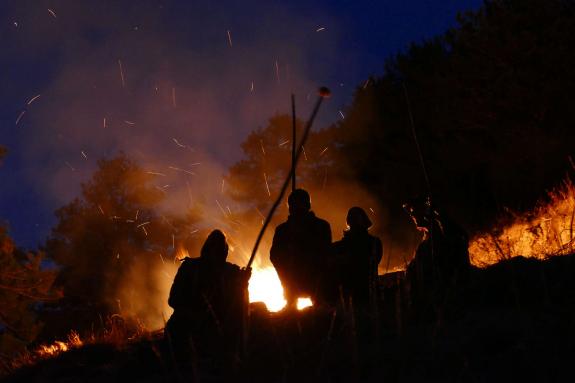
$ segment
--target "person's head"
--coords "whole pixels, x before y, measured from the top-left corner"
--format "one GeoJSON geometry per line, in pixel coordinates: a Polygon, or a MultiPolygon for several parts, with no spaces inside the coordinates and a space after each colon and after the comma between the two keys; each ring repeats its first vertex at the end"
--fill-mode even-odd
{"type": "Polygon", "coordinates": [[[426,198],[418,197],[419,198],[414,198],[407,202],[403,204],[404,210],[409,214],[413,221],[417,229],[421,231],[428,231],[432,224],[434,219],[438,217],[437,211],[432,207],[430,199],[426,198]]]}
{"type": "Polygon", "coordinates": [[[289,211],[290,215],[302,215],[308,212],[311,208],[311,200],[308,192],[302,189],[296,189],[289,195],[288,199],[288,203],[289,211]]]}
{"type": "Polygon", "coordinates": [[[228,253],[228,245],[225,236],[222,231],[218,230],[213,230],[208,236],[202,247],[200,256],[201,258],[214,263],[225,263],[228,253]]]}
{"type": "Polygon", "coordinates": [[[347,225],[349,226],[350,230],[365,230],[369,229],[372,225],[372,223],[365,211],[360,207],[356,207],[349,209],[346,220],[347,225]]]}

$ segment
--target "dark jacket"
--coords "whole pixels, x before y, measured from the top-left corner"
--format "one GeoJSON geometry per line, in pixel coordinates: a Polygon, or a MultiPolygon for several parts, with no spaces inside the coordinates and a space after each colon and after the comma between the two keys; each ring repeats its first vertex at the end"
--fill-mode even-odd
{"type": "Polygon", "coordinates": [[[407,275],[413,293],[420,295],[428,291],[440,294],[465,282],[470,268],[470,263],[468,249],[468,237],[466,232],[457,224],[445,217],[434,219],[431,228],[417,248],[415,256],[408,266],[407,275]]]}
{"type": "Polygon", "coordinates": [[[217,324],[228,321],[237,316],[242,304],[243,294],[247,286],[247,281],[239,267],[227,262],[217,267],[201,258],[185,258],[179,268],[170,291],[168,303],[174,310],[174,315],[184,317],[198,324],[205,322],[217,324]]]}
{"type": "Polygon", "coordinates": [[[270,253],[270,258],[278,274],[284,288],[284,292],[289,301],[291,296],[301,294],[315,296],[320,278],[325,266],[331,243],[331,230],[328,222],[317,217],[311,211],[301,217],[289,216],[287,221],[276,228],[270,253]]]}
{"type": "Polygon", "coordinates": [[[370,298],[376,291],[377,285],[378,266],[382,258],[383,252],[381,240],[377,237],[370,235],[367,230],[350,230],[344,232],[344,236],[341,240],[334,243],[333,248],[339,282],[346,297],[352,297],[354,303],[361,304],[367,304],[370,298]]]}

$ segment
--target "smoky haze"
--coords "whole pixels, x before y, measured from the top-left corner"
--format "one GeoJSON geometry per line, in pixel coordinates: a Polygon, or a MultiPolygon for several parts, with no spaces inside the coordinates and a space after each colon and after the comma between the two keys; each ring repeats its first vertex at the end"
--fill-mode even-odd
{"type": "MultiPolygon", "coordinates": [[[[229,166],[241,157],[240,144],[250,131],[265,124],[272,114],[289,112],[289,93],[296,93],[299,116],[307,117],[315,100],[317,85],[340,86],[329,82],[330,69],[326,64],[337,59],[337,24],[323,10],[320,14],[312,9],[297,13],[282,5],[261,1],[241,4],[243,14],[247,8],[254,10],[250,18],[235,19],[233,15],[239,5],[215,5],[210,2],[188,4],[154,1],[140,1],[119,9],[112,0],[87,4],[75,2],[21,2],[12,16],[21,22],[9,31],[12,51],[26,45],[29,59],[56,62],[48,69],[53,73],[44,86],[28,96],[15,129],[22,155],[26,160],[26,175],[35,188],[42,190],[40,202],[57,208],[77,197],[81,186],[94,172],[97,160],[123,152],[155,176],[155,185],[166,194],[162,208],[172,213],[185,213],[189,207],[201,206],[205,227],[220,227],[228,232],[233,246],[230,260],[243,266],[259,227],[237,228],[230,224],[225,211],[235,212],[242,208],[226,197],[224,177],[229,166]]],[[[145,270],[146,265],[134,264],[118,294],[121,310],[138,316],[154,327],[169,315],[166,299],[177,266],[169,264],[155,271],[145,270]]],[[[268,266],[269,233],[255,265],[268,266]]],[[[345,211],[343,207],[338,213],[340,223],[333,230],[341,233],[345,211]]],[[[337,118],[335,106],[324,108],[337,118]]],[[[324,210],[318,198],[319,215],[324,210]]],[[[330,119],[323,118],[324,127],[330,119]]],[[[285,208],[279,212],[285,218],[285,208]]]]}

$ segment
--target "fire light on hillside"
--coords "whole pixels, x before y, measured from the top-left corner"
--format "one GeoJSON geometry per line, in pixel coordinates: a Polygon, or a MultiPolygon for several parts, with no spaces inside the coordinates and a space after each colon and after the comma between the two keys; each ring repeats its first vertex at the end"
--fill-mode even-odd
{"type": "Polygon", "coordinates": [[[549,193],[547,201],[539,203],[533,211],[522,214],[513,215],[513,220],[510,224],[500,227],[495,231],[477,236],[470,243],[469,250],[471,261],[475,266],[485,267],[504,259],[520,256],[543,259],[556,255],[563,255],[575,252],[575,233],[574,229],[575,209],[575,186],[568,179],[562,186],[549,193]]]}

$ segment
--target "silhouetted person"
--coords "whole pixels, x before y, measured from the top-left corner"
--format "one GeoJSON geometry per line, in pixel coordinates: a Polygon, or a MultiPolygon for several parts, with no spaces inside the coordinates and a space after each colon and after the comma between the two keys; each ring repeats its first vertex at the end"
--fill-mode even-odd
{"type": "Polygon", "coordinates": [[[239,345],[241,331],[242,305],[249,278],[251,272],[242,270],[237,266],[227,262],[228,246],[225,236],[220,230],[214,230],[208,236],[202,248],[200,258],[185,258],[179,268],[171,288],[168,303],[175,310],[167,323],[165,331],[167,340],[180,364],[187,365],[197,359],[197,354],[206,354],[220,358],[229,358],[239,345]]]}
{"type": "Polygon", "coordinates": [[[309,194],[304,189],[295,189],[288,198],[289,216],[287,221],[281,224],[276,228],[270,253],[270,259],[278,274],[284,290],[284,294],[289,307],[294,307],[298,297],[309,296],[317,303],[321,276],[324,271],[326,260],[331,244],[331,230],[328,222],[316,217],[311,210],[311,202],[309,194]]]}
{"type": "Polygon", "coordinates": [[[466,232],[458,225],[431,205],[429,199],[416,199],[403,205],[405,209],[411,217],[417,229],[423,232],[423,239],[416,251],[415,256],[407,267],[406,277],[410,287],[413,304],[437,303],[445,298],[445,294],[449,292],[457,293],[457,288],[465,283],[470,269],[470,263],[468,249],[468,237],[466,232]]]}
{"type": "Polygon", "coordinates": [[[371,235],[368,231],[372,223],[364,210],[359,207],[352,207],[348,212],[346,221],[348,228],[344,233],[343,239],[332,244],[336,263],[338,267],[339,283],[346,300],[351,297],[355,305],[368,305],[376,298],[378,266],[383,254],[382,242],[379,238],[371,235]]]}

